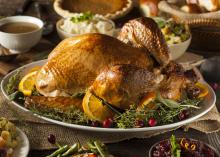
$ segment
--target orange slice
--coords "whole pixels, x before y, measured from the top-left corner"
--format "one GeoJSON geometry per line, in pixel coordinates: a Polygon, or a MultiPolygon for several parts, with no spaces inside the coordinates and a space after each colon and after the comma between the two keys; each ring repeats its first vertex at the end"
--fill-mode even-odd
{"type": "Polygon", "coordinates": [[[197,86],[200,90],[200,93],[198,97],[198,98],[202,98],[208,95],[209,92],[207,86],[204,84],[198,82],[197,84],[196,82],[196,88],[197,86]]]}
{"type": "Polygon", "coordinates": [[[153,99],[154,101],[156,97],[156,93],[154,92],[148,92],[150,93],[146,93],[148,94],[142,98],[144,99],[142,99],[138,108],[141,108],[146,106],[146,107],[150,109],[154,109],[155,107],[156,106],[152,103],[153,99]]]}
{"type": "Polygon", "coordinates": [[[26,96],[31,96],[33,89],[34,91],[35,86],[35,82],[37,71],[35,71],[30,73],[29,73],[23,77],[19,84],[19,88],[18,86],[20,92],[21,92],[26,96]]]}
{"type": "Polygon", "coordinates": [[[112,117],[114,116],[114,112],[105,105],[103,105],[103,103],[97,98],[88,90],[86,93],[85,97],[83,99],[83,109],[86,115],[92,120],[93,120],[97,121],[102,122],[106,119],[110,117],[112,117]]]}

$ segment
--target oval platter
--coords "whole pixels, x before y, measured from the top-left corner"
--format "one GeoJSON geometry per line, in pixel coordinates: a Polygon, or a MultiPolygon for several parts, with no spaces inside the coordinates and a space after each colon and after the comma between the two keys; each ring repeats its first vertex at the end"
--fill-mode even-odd
{"type": "MultiPolygon", "coordinates": [[[[216,100],[216,96],[214,92],[210,86],[205,82],[202,82],[207,85],[209,92],[208,96],[200,103],[200,109],[193,111],[190,117],[184,120],[170,124],[158,126],[151,127],[137,128],[124,129],[112,128],[102,128],[86,126],[79,125],[67,123],[52,119],[33,113],[33,116],[36,116],[42,119],[52,123],[66,127],[83,130],[96,132],[117,133],[125,133],[146,132],[163,130],[172,129],[185,125],[194,121],[201,117],[211,110],[215,105],[216,100]]],[[[46,60],[42,60],[34,62],[33,62],[17,69],[11,72],[3,78],[2,82],[1,83],[1,89],[5,97],[9,100],[9,96],[6,92],[6,86],[8,82],[8,81],[17,71],[21,71],[21,75],[25,75],[28,71],[34,67],[43,65],[48,61],[46,60]]],[[[13,101],[12,102],[13,106],[19,108],[25,112],[32,112],[28,110],[28,109],[21,105],[13,101]]]]}

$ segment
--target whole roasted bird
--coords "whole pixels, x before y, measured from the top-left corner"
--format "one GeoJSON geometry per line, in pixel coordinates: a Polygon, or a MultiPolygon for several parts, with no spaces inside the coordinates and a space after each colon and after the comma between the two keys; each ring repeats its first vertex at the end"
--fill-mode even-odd
{"type": "Polygon", "coordinates": [[[36,88],[41,94],[47,97],[55,97],[59,96],[66,97],[71,96],[89,89],[94,94],[104,100],[122,109],[126,109],[133,103],[138,104],[142,96],[143,96],[150,91],[157,89],[161,91],[164,97],[178,100],[181,90],[191,83],[184,76],[184,71],[181,66],[171,61],[169,51],[167,45],[161,32],[156,23],[150,18],[144,17],[132,20],[125,24],[120,33],[118,39],[108,36],[100,34],[87,34],[67,39],[61,42],[51,53],[48,58],[48,61],[37,74],[36,83],[36,88]]]}

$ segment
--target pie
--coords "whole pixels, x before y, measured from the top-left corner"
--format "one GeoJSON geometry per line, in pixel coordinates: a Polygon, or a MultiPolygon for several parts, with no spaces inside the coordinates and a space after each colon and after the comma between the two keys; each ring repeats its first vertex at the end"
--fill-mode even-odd
{"type": "Polygon", "coordinates": [[[133,5],[132,0],[55,0],[54,4],[54,8],[57,13],[64,18],[71,17],[79,13],[85,12],[89,11],[95,14],[99,14],[104,16],[110,19],[115,19],[123,16],[129,12],[132,9],[133,5]]]}

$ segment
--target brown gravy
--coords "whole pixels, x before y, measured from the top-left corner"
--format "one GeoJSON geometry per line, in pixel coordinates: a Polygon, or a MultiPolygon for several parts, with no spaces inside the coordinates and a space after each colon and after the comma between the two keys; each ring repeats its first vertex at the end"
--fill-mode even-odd
{"type": "Polygon", "coordinates": [[[1,26],[0,27],[0,31],[7,33],[12,33],[16,34],[21,33],[26,33],[34,31],[40,28],[35,24],[27,22],[10,22],[12,23],[7,23],[1,26]]]}

